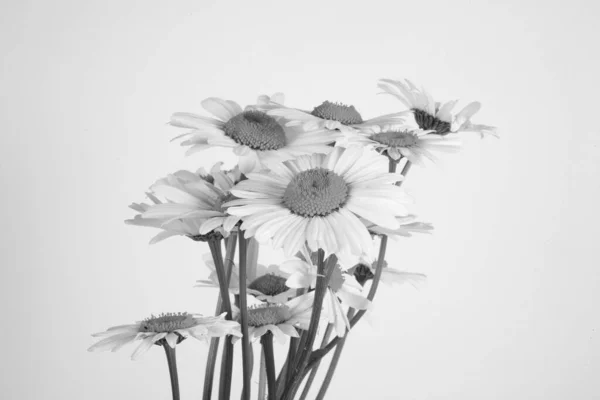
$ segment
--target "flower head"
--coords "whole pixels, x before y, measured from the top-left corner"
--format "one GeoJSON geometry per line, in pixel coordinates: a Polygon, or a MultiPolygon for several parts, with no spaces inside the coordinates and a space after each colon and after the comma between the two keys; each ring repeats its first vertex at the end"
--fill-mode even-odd
{"type": "Polygon", "coordinates": [[[400,123],[408,113],[403,112],[385,115],[368,120],[364,120],[362,116],[353,105],[347,105],[342,103],[326,101],[315,107],[312,111],[308,111],[287,107],[282,104],[277,102],[278,98],[270,98],[267,96],[260,96],[258,104],[259,108],[266,111],[269,115],[280,117],[286,120],[286,126],[291,127],[300,127],[307,132],[320,131],[324,129],[332,131],[337,130],[344,133],[352,133],[364,128],[378,125],[400,123]]]}
{"type": "Polygon", "coordinates": [[[186,139],[180,145],[190,147],[186,154],[191,154],[215,146],[231,148],[239,158],[240,171],[245,174],[265,168],[271,163],[284,161],[302,155],[316,153],[327,153],[331,149],[325,144],[335,141],[335,134],[326,132],[301,133],[288,128],[280,124],[278,119],[254,107],[247,107],[245,111],[234,101],[215,98],[208,98],[202,102],[202,106],[209,112],[214,115],[214,118],[187,113],[174,113],[171,119],[171,125],[192,130],[178,137],[186,139]]]}
{"type": "Polygon", "coordinates": [[[449,137],[433,133],[431,133],[436,131],[425,131],[406,125],[389,125],[381,127],[379,126],[374,126],[369,129],[362,130],[357,134],[347,138],[347,142],[350,146],[355,143],[365,145],[374,149],[381,153],[386,155],[395,160],[399,160],[404,157],[411,162],[418,165],[424,165],[424,160],[428,158],[431,162],[436,160],[434,153],[441,152],[454,153],[460,149],[460,143],[455,137],[449,137]]]}
{"type": "Polygon", "coordinates": [[[477,132],[483,137],[487,135],[497,136],[495,127],[485,125],[475,124],[471,123],[471,117],[478,112],[481,106],[480,102],[471,102],[457,113],[451,112],[458,101],[452,100],[442,104],[435,102],[432,96],[423,88],[419,88],[407,79],[406,82],[387,79],[381,79],[378,85],[385,93],[390,94],[395,97],[413,112],[415,121],[420,129],[427,131],[433,130],[440,135],[446,135],[450,133],[473,132],[477,132]]]}
{"type": "Polygon", "coordinates": [[[205,317],[198,314],[183,313],[169,313],[152,316],[134,324],[115,326],[105,331],[91,335],[102,339],[90,347],[87,351],[103,351],[107,350],[116,351],[126,344],[141,341],[141,342],[132,355],[132,359],[136,359],[151,348],[153,344],[163,345],[167,344],[172,348],[188,337],[193,337],[199,340],[205,340],[210,337],[221,337],[227,335],[241,336],[240,328],[237,322],[224,320],[225,314],[215,317],[205,317]]]}
{"type": "Polygon", "coordinates": [[[283,247],[288,256],[296,254],[307,241],[311,250],[315,251],[320,248],[329,253],[345,250],[360,254],[371,246],[371,240],[367,228],[360,222],[359,217],[388,229],[396,229],[400,226],[395,217],[407,215],[405,205],[408,201],[401,189],[393,184],[402,179],[401,174],[384,172],[386,168],[385,158],[357,146],[346,149],[337,146],[328,156],[320,155],[306,156],[274,166],[270,172],[248,174],[248,180],[240,182],[231,192],[239,199],[228,203],[230,214],[240,216],[243,222],[240,228],[245,230],[247,238],[253,236],[259,241],[271,241],[275,248],[283,247]]]}
{"type": "Polygon", "coordinates": [[[127,224],[152,227],[163,229],[150,243],[155,243],[171,236],[184,235],[196,240],[204,241],[215,235],[226,237],[239,221],[239,217],[229,215],[222,204],[232,199],[230,189],[240,180],[241,175],[237,167],[231,171],[221,171],[221,163],[217,163],[211,170],[211,174],[207,174],[202,168],[195,174],[188,171],[179,171],[159,180],[151,186],[148,196],[154,204],[134,203],[129,207],[140,213],[130,220],[126,220],[127,224]],[[166,200],[161,201],[159,196],[166,200]]]}

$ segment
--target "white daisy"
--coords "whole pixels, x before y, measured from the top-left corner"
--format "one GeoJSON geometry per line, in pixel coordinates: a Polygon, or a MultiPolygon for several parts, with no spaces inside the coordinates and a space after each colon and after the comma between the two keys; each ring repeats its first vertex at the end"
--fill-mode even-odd
{"type": "MultiPolygon", "coordinates": [[[[353,275],[344,273],[338,264],[336,264],[329,280],[323,303],[325,318],[333,325],[339,337],[343,337],[347,330],[351,329],[350,323],[347,317],[347,307],[361,310],[369,308],[371,302],[361,294],[361,287],[353,275]]],[[[317,278],[316,253],[311,257],[305,247],[300,255],[301,259],[290,260],[282,263],[282,268],[291,274],[285,285],[295,288],[315,288],[317,278]]],[[[314,291],[308,293],[314,297],[314,291]]]]}
{"type": "MultiPolygon", "coordinates": [[[[314,298],[309,293],[290,300],[284,304],[264,303],[248,307],[248,330],[249,340],[252,342],[258,339],[267,332],[271,332],[276,340],[281,343],[285,341],[286,336],[293,337],[299,337],[296,328],[305,330],[309,328],[314,298]]],[[[235,310],[237,315],[239,311],[235,310]]]]}
{"type": "Polygon", "coordinates": [[[245,111],[233,101],[216,98],[208,98],[202,102],[202,106],[217,118],[206,117],[189,113],[173,113],[170,124],[177,127],[187,128],[192,130],[178,137],[186,139],[180,145],[185,146],[192,146],[187,150],[187,155],[215,146],[231,148],[239,158],[240,171],[244,174],[262,169],[274,162],[281,162],[302,155],[317,153],[327,153],[331,150],[326,144],[335,141],[336,134],[328,131],[319,131],[308,133],[298,132],[283,126],[273,117],[249,106],[245,111]]]}
{"type": "Polygon", "coordinates": [[[379,152],[388,156],[397,161],[404,157],[414,164],[424,166],[424,158],[433,161],[437,160],[434,153],[438,152],[455,153],[460,149],[460,141],[454,137],[450,137],[433,133],[431,133],[436,131],[425,131],[406,125],[387,125],[382,127],[378,126],[374,126],[360,131],[354,135],[345,137],[347,145],[358,144],[362,144],[374,149],[379,152]]]}
{"type": "Polygon", "coordinates": [[[409,201],[403,191],[393,184],[402,179],[402,175],[397,173],[381,172],[387,170],[386,159],[357,145],[347,149],[336,147],[328,156],[320,155],[306,156],[277,165],[272,165],[272,171],[248,174],[248,180],[240,182],[231,192],[240,199],[227,203],[229,214],[242,217],[241,229],[245,229],[247,237],[254,237],[260,242],[271,241],[275,248],[283,248],[287,256],[295,255],[307,241],[311,250],[323,249],[328,255],[345,249],[360,255],[372,246],[367,228],[359,221],[360,217],[386,229],[397,229],[400,225],[395,217],[407,215],[405,204],[409,201]]]}
{"type": "Polygon", "coordinates": [[[299,126],[306,132],[325,129],[330,130],[338,130],[342,132],[355,132],[358,130],[375,125],[396,124],[400,122],[407,116],[406,112],[395,113],[381,116],[365,121],[354,106],[325,101],[320,105],[309,111],[286,107],[282,103],[278,103],[278,99],[283,99],[283,94],[279,93],[272,98],[265,96],[259,97],[259,101],[257,107],[266,111],[270,115],[287,119],[286,126],[291,127],[299,126]]]}
{"type": "Polygon", "coordinates": [[[431,223],[427,223],[416,221],[417,217],[414,215],[406,215],[408,216],[395,218],[397,219],[399,226],[395,229],[387,229],[365,220],[361,220],[365,225],[371,234],[376,235],[386,235],[392,239],[396,239],[400,236],[405,237],[411,237],[413,233],[431,233],[433,226],[431,223]]]}
{"type": "Polygon", "coordinates": [[[198,314],[178,313],[167,313],[151,317],[133,324],[117,326],[110,328],[106,331],[94,334],[91,336],[103,338],[91,347],[87,351],[103,351],[110,350],[114,352],[129,343],[142,340],[140,344],[132,354],[132,359],[136,359],[151,348],[153,344],[162,345],[168,344],[172,348],[185,339],[190,336],[202,341],[212,337],[220,337],[228,335],[241,336],[239,323],[232,321],[228,321],[224,319],[225,314],[215,317],[206,317],[198,314]]]}
{"type": "MultiPolygon", "coordinates": [[[[427,279],[425,274],[403,271],[388,267],[388,263],[384,260],[382,264],[382,271],[380,281],[381,282],[389,285],[409,283],[415,287],[422,283],[427,279]]],[[[348,270],[348,273],[353,275],[357,282],[362,286],[363,286],[373,278],[378,260],[370,261],[363,259],[348,270]]]]}
{"type": "Polygon", "coordinates": [[[377,85],[385,92],[394,96],[413,112],[415,120],[420,129],[428,131],[432,130],[436,131],[438,135],[445,135],[450,133],[473,132],[477,132],[483,137],[487,135],[497,136],[495,127],[477,124],[473,124],[470,119],[474,114],[478,112],[481,106],[480,102],[471,102],[458,113],[451,112],[458,100],[452,100],[442,104],[435,102],[432,96],[423,88],[417,88],[410,80],[400,81],[385,79],[381,79],[377,85]]]}
{"type": "Polygon", "coordinates": [[[221,163],[217,163],[211,170],[211,174],[206,174],[202,168],[195,174],[189,171],[179,171],[159,180],[150,187],[151,192],[146,194],[154,204],[134,203],[129,207],[141,213],[132,219],[124,221],[129,224],[164,229],[152,239],[150,243],[155,243],[166,238],[177,235],[184,235],[196,240],[204,241],[213,235],[219,235],[227,237],[239,221],[240,217],[228,215],[222,204],[231,199],[230,190],[240,179],[241,175],[237,166],[233,171],[226,172],[221,170],[221,163]],[[165,197],[166,201],[161,201],[157,196],[165,197]]]}
{"type": "MultiPolygon", "coordinates": [[[[286,286],[286,281],[289,275],[278,266],[274,265],[265,266],[261,264],[257,264],[253,269],[249,262],[246,273],[247,277],[246,292],[259,300],[271,303],[283,303],[296,296],[296,290],[286,286]]],[[[211,272],[207,280],[198,280],[196,287],[210,287],[219,288],[219,282],[214,263],[210,254],[208,254],[203,257],[206,265],[211,272]]],[[[239,280],[238,269],[234,263],[231,276],[229,289],[232,294],[239,294],[239,280]]]]}

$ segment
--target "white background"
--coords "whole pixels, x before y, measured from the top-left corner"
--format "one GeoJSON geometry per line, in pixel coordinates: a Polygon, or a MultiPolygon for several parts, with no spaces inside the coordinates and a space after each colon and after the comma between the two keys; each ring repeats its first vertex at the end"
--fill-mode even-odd
{"type": "MultiPolygon", "coordinates": [[[[404,188],[416,199],[416,213],[436,226],[435,234],[395,242],[388,255],[392,266],[429,275],[427,284],[417,291],[410,286],[380,289],[372,327],[362,322],[348,340],[329,398],[374,399],[599,399],[600,345],[598,226],[598,162],[600,138],[597,96],[600,66],[597,1],[411,1],[325,2],[106,1],[4,1],[0,18],[2,61],[0,80],[0,173],[2,177],[1,303],[2,307],[0,397],[8,399],[169,399],[170,390],[164,353],[155,348],[138,361],[130,361],[131,346],[116,353],[88,353],[90,334],[162,311],[213,312],[216,292],[191,287],[207,274],[200,257],[208,248],[180,237],[149,247],[154,230],[124,225],[133,214],[126,205],[144,200],[144,192],[155,179],[181,168],[206,167],[219,158],[234,160],[223,152],[184,158],[182,148],[168,141],[181,131],[165,125],[173,111],[201,112],[200,101],[212,95],[251,104],[259,94],[284,91],[289,105],[308,109],[327,99],[353,104],[367,117],[401,110],[394,98],[376,95],[377,78],[409,78],[427,87],[437,99],[480,100],[484,105],[474,122],[499,126],[501,139],[468,139],[461,154],[444,156],[434,167],[412,169],[404,188]]],[[[189,339],[178,350],[183,399],[200,398],[206,345],[189,339]]],[[[233,399],[239,395],[240,381],[234,380],[233,399]]]]}

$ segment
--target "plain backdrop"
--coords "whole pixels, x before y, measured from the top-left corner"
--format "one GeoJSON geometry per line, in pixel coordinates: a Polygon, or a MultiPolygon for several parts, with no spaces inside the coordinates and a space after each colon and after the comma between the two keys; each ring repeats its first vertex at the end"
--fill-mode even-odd
{"type": "MultiPolygon", "coordinates": [[[[0,396],[5,399],[169,399],[170,390],[164,353],[155,347],[138,361],[130,361],[131,346],[114,353],[88,353],[93,333],[165,310],[213,313],[216,291],[193,288],[194,282],[208,275],[201,258],[209,249],[185,238],[174,238],[153,246],[147,244],[156,231],[122,223],[134,215],[127,205],[145,200],[145,191],[154,180],[178,169],[207,167],[221,158],[231,165],[235,158],[221,150],[185,158],[181,147],[169,139],[182,132],[165,124],[174,111],[202,112],[200,101],[213,95],[251,105],[258,95],[283,91],[290,106],[310,109],[325,100],[354,104],[366,118],[402,109],[394,98],[378,95],[377,78],[408,78],[426,87],[438,99],[480,100],[484,105],[473,121],[498,126],[501,139],[468,136],[459,155],[444,155],[436,165],[412,169],[404,187],[416,200],[414,211],[436,227],[434,234],[392,242],[388,260],[395,268],[428,274],[428,282],[417,290],[409,285],[381,288],[369,324],[361,323],[351,334],[329,393],[334,399],[600,399],[600,345],[598,223],[600,134],[597,97],[600,67],[597,1],[332,1],[101,1],[3,1],[0,16],[2,62],[0,78],[1,269],[0,396]]],[[[200,399],[207,345],[189,339],[178,350],[182,399],[200,399]]],[[[241,385],[236,371],[232,398],[237,398],[241,385]]],[[[260,262],[271,263],[269,250],[264,252],[260,262]]]]}

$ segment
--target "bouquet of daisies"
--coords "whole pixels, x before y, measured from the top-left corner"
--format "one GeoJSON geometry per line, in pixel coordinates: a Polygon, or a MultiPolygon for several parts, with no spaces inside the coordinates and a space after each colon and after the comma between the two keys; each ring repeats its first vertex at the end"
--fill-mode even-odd
{"type": "Polygon", "coordinates": [[[355,107],[326,101],[310,111],[284,106],[284,95],[260,96],[255,104],[243,108],[234,101],[209,97],[201,103],[210,116],[182,112],[173,114],[170,125],[187,130],[178,136],[188,155],[217,147],[230,148],[237,157],[238,164],[226,170],[220,162],[208,170],[178,171],[156,181],[149,189],[147,202],[129,206],[138,213],[126,223],[159,229],[151,244],[173,236],[185,236],[209,248],[205,258],[206,278],[197,282],[198,287],[218,289],[215,314],[208,316],[192,313],[171,313],[155,315],[134,324],[116,326],[92,336],[102,338],[88,350],[116,350],[131,342],[140,342],[131,357],[135,359],[155,345],[162,346],[168,361],[173,399],[180,399],[175,348],[188,337],[210,342],[206,365],[203,399],[230,399],[234,352],[239,352],[243,380],[242,399],[288,400],[307,397],[323,357],[334,351],[324,379],[319,384],[317,399],[324,398],[348,334],[368,311],[381,281],[400,282],[423,280],[423,275],[388,268],[385,260],[387,239],[429,232],[432,225],[420,222],[406,209],[410,201],[400,187],[413,164],[422,165],[438,153],[458,151],[462,132],[476,132],[483,136],[496,134],[494,127],[471,123],[471,118],[481,107],[477,101],[454,113],[456,101],[435,102],[430,94],[410,81],[381,80],[377,86],[397,99],[403,107],[399,112],[365,120],[355,107]],[[263,265],[258,262],[260,245],[282,250],[286,260],[278,264],[263,265]],[[281,365],[276,365],[275,349],[286,359],[281,365]],[[220,352],[218,389],[213,389],[220,352]],[[253,374],[258,375],[258,388],[253,388],[253,374]]]}

